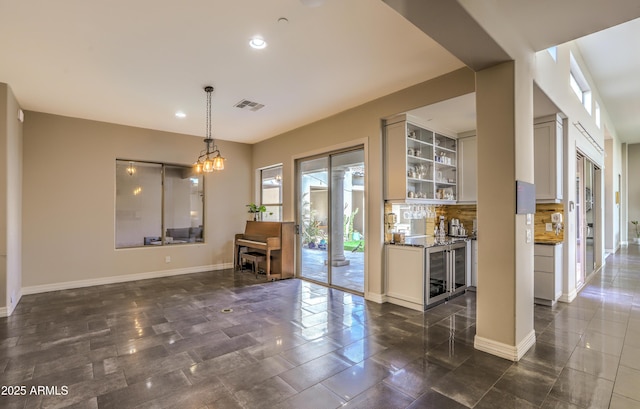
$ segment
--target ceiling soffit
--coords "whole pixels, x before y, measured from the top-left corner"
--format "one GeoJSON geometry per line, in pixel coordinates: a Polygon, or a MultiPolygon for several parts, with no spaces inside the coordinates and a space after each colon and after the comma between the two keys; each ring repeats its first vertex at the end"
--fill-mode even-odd
{"type": "Polygon", "coordinates": [[[512,59],[457,1],[423,0],[419,1],[405,0],[382,0],[430,37],[440,44],[474,71],[478,71],[512,59]]]}

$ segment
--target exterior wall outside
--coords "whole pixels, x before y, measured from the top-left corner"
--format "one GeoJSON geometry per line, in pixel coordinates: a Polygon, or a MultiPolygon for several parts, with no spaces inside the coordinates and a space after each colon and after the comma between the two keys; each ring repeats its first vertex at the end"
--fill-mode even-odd
{"type": "Polygon", "coordinates": [[[383,217],[383,164],[381,120],[387,117],[475,91],[475,78],[473,72],[465,68],[408,88],[311,124],[277,136],[254,145],[253,155],[253,168],[255,169],[283,162],[283,210],[284,220],[295,220],[295,159],[343,147],[359,145],[365,141],[365,161],[366,171],[365,182],[366,202],[364,212],[367,218],[366,241],[366,259],[367,273],[365,296],[381,302],[384,293],[383,282],[383,244],[384,240],[383,217]]]}
{"type": "Polygon", "coordinates": [[[23,280],[25,293],[41,291],[66,283],[118,280],[126,281],[128,276],[201,271],[232,266],[234,234],[243,231],[247,219],[245,204],[250,203],[251,187],[246,181],[251,179],[251,145],[216,140],[226,160],[225,171],[205,175],[205,244],[162,246],[115,250],[115,159],[121,158],[190,165],[204,145],[200,137],[170,133],[34,112],[26,112],[24,127],[24,157],[29,159],[29,166],[24,168],[23,206],[23,280]],[[171,257],[170,263],[165,262],[165,256],[171,257]]]}

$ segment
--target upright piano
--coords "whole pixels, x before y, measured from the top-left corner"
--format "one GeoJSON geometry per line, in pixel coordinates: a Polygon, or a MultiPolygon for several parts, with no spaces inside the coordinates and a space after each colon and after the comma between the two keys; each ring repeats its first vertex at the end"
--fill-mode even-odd
{"type": "Polygon", "coordinates": [[[240,268],[240,249],[245,246],[248,251],[259,252],[265,254],[266,258],[265,263],[265,271],[268,280],[290,278],[294,276],[294,247],[295,233],[294,222],[247,221],[244,233],[235,235],[234,246],[234,264],[236,268],[240,268]]]}

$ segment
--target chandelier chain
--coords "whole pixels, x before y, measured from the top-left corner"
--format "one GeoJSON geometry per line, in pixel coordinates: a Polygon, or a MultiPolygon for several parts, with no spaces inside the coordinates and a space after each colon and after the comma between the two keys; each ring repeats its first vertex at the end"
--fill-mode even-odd
{"type": "Polygon", "coordinates": [[[212,117],[211,119],[212,111],[212,95],[213,87],[206,87],[205,90],[206,90],[207,98],[207,114],[206,121],[207,133],[206,138],[212,141],[212,117]]]}
{"type": "Polygon", "coordinates": [[[207,149],[203,150],[194,165],[196,173],[205,172],[207,173],[224,169],[224,162],[225,158],[221,156],[220,152],[215,144],[212,134],[212,94],[215,89],[211,86],[206,86],[204,89],[207,95],[206,104],[206,130],[205,139],[204,141],[207,149]]]}

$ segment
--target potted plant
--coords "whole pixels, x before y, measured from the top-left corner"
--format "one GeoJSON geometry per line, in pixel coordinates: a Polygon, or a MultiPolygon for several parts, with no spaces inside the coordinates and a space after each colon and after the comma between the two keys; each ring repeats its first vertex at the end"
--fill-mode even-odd
{"type": "Polygon", "coordinates": [[[257,221],[262,219],[262,213],[266,212],[266,208],[263,204],[259,206],[254,203],[250,203],[252,204],[245,205],[250,209],[247,211],[253,215],[253,221],[257,221]]]}
{"type": "Polygon", "coordinates": [[[304,242],[308,248],[315,248],[318,246],[319,242],[322,237],[322,231],[320,227],[320,222],[313,216],[310,221],[304,224],[304,228],[303,232],[304,242]]]}
{"type": "Polygon", "coordinates": [[[636,237],[633,239],[634,243],[640,243],[640,232],[638,228],[639,221],[638,220],[631,221],[631,222],[635,227],[635,233],[636,237]]]}

